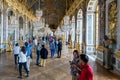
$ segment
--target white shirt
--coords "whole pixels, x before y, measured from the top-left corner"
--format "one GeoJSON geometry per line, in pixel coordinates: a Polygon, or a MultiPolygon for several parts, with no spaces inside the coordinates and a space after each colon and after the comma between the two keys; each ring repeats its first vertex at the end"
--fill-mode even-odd
{"type": "Polygon", "coordinates": [[[43,41],[42,40],[41,45],[46,45],[46,43],[47,42],[43,41]]]}
{"type": "Polygon", "coordinates": [[[34,42],[35,45],[37,45],[37,39],[35,39],[34,42]]]}
{"type": "Polygon", "coordinates": [[[19,54],[20,52],[20,47],[19,46],[15,46],[14,49],[14,54],[19,54]]]}
{"type": "Polygon", "coordinates": [[[27,62],[27,59],[26,54],[28,53],[24,54],[23,52],[20,52],[19,55],[19,62],[22,63],[27,62]]]}

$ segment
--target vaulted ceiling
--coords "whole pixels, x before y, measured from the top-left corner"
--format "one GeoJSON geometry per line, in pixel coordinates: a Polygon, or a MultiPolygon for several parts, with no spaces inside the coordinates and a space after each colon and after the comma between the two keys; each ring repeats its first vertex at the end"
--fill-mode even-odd
{"type": "Polygon", "coordinates": [[[48,26],[52,29],[56,29],[58,25],[64,16],[66,12],[66,8],[68,10],[72,4],[75,0],[27,0],[27,5],[28,9],[33,10],[34,14],[36,10],[40,7],[41,10],[42,8],[43,12],[43,17],[45,18],[45,22],[50,25],[48,26]],[[40,5],[39,3],[40,1],[40,5]]]}

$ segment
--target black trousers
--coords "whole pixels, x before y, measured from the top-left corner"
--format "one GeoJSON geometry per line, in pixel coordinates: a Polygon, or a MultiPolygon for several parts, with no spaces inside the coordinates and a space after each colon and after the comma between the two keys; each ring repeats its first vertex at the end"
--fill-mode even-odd
{"type": "Polygon", "coordinates": [[[58,57],[61,57],[61,49],[58,49],[58,57]]]}
{"type": "Polygon", "coordinates": [[[24,66],[25,71],[27,74],[28,76],[29,71],[27,70],[27,66],[26,62],[22,63],[19,63],[19,73],[21,78],[22,76],[22,66],[24,66]]]}
{"type": "Polygon", "coordinates": [[[16,66],[18,63],[18,54],[15,54],[14,57],[14,61],[16,66]]]}

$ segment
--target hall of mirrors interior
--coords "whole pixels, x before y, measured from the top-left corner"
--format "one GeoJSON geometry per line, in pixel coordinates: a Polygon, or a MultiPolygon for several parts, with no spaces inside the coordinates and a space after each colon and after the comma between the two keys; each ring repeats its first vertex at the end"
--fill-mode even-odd
{"type": "MultiPolygon", "coordinates": [[[[68,50],[68,51],[76,49],[82,54],[86,54],[92,59],[94,59],[94,63],[96,63],[107,70],[118,75],[120,72],[120,19],[120,0],[0,0],[0,55],[2,55],[6,53],[12,52],[15,44],[17,42],[22,46],[23,46],[25,41],[27,41],[32,40],[34,36],[38,39],[44,36],[56,36],[57,39],[62,39],[63,46],[67,46],[68,50]]],[[[120,78],[118,79],[111,79],[107,78],[109,79],[102,79],[105,80],[120,80],[120,78]]],[[[1,66],[4,63],[0,63],[1,66]]],[[[100,79],[96,79],[94,80],[98,80],[100,79]]],[[[99,74],[99,70],[98,73],[96,74],[99,74]]]]}

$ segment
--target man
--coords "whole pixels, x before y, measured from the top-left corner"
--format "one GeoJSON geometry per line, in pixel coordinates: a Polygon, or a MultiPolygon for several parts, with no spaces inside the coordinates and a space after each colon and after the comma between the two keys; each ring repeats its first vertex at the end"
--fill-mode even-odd
{"type": "Polygon", "coordinates": [[[28,42],[25,42],[25,48],[27,53],[26,57],[27,55],[27,67],[28,71],[30,71],[30,67],[31,57],[32,51],[31,53],[32,45],[33,44],[28,44],[28,42]]]}
{"type": "Polygon", "coordinates": [[[42,48],[40,52],[41,60],[41,64],[40,62],[42,68],[43,67],[46,65],[46,60],[48,57],[48,51],[45,47],[45,45],[42,45],[42,48]]]}
{"type": "Polygon", "coordinates": [[[51,58],[55,57],[54,56],[55,50],[55,44],[53,40],[53,38],[49,44],[51,53],[51,58]]]}
{"type": "Polygon", "coordinates": [[[78,63],[80,67],[81,71],[81,73],[78,78],[78,80],[93,80],[93,71],[89,64],[88,63],[89,59],[87,55],[83,54],[81,54],[80,57],[80,59],[78,63]]]}

